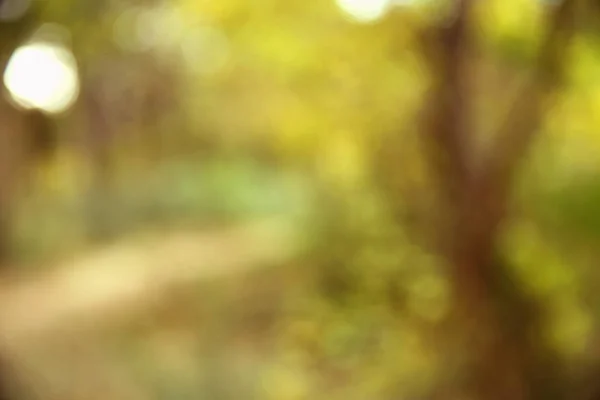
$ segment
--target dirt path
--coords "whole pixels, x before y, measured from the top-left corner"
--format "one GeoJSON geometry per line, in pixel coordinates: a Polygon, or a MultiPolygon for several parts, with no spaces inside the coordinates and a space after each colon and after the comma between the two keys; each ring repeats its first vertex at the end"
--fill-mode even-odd
{"type": "Polygon", "coordinates": [[[67,262],[34,277],[5,279],[0,285],[0,336],[1,344],[13,347],[27,343],[65,325],[92,323],[97,326],[105,325],[119,318],[140,311],[160,300],[162,294],[183,284],[242,272],[249,269],[283,261],[293,256],[297,242],[289,225],[282,221],[273,219],[255,222],[236,227],[204,232],[182,232],[152,235],[123,242],[67,262]]]}

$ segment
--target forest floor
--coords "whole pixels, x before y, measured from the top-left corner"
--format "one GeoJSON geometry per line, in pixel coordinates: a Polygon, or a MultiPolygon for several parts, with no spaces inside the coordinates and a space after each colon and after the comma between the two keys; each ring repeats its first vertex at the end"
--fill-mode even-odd
{"type": "MultiPolygon", "coordinates": [[[[103,350],[94,344],[90,339],[121,325],[126,325],[137,318],[170,302],[174,294],[188,292],[191,285],[212,280],[222,281],[270,266],[286,264],[296,254],[299,241],[290,226],[281,220],[267,219],[235,226],[202,231],[155,232],[124,240],[60,262],[54,267],[41,272],[14,274],[0,281],[0,345],[16,360],[30,381],[27,385],[36,386],[39,382],[52,380],[46,375],[54,369],[64,367],[63,379],[73,378],[74,373],[86,375],[83,380],[93,377],[96,382],[109,369],[113,378],[103,376],[113,385],[119,380],[113,362],[99,374],[103,350]]],[[[106,389],[102,389],[103,398],[148,398],[120,388],[114,394],[107,397],[106,389]]],[[[65,396],[65,388],[74,389],[73,385],[63,381],[62,388],[56,393],[59,398],[94,398],[88,394],[65,396]]],[[[195,307],[185,303],[174,306],[167,314],[176,314],[195,307]]],[[[171,337],[168,341],[181,344],[186,340],[171,337]]],[[[97,382],[87,386],[105,385],[97,382]]],[[[46,393],[43,398],[53,398],[46,393]]],[[[177,320],[171,315],[166,319],[177,320]]],[[[184,331],[191,332],[188,326],[184,331]]]]}

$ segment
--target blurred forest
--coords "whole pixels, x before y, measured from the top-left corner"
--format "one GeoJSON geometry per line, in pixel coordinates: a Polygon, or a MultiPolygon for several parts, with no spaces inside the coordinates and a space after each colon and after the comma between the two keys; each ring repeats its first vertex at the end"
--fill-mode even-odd
{"type": "Polygon", "coordinates": [[[600,46],[600,3],[594,0],[0,0],[0,59],[4,89],[0,104],[0,400],[187,399],[224,400],[600,400],[600,290],[600,155],[600,46]]]}

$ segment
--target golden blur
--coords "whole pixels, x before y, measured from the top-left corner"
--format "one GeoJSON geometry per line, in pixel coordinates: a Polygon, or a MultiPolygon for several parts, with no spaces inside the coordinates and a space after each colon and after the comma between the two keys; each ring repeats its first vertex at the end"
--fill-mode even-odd
{"type": "MultiPolygon", "coordinates": [[[[439,181],[427,147],[430,96],[442,77],[423,43],[430,27],[452,24],[458,1],[428,0],[93,0],[5,0],[0,3],[0,55],[4,93],[0,105],[0,362],[5,353],[16,399],[77,400],[106,399],[408,400],[465,399],[464,368],[470,344],[456,346],[459,322],[454,319],[456,282],[445,258],[435,250],[448,210],[441,206],[439,181]]],[[[518,170],[508,207],[510,213],[496,242],[513,280],[543,307],[543,334],[536,338],[553,352],[568,371],[587,371],[598,359],[600,297],[596,289],[600,231],[600,27],[600,10],[588,5],[589,20],[582,24],[564,52],[566,76],[538,127],[535,143],[518,170]]],[[[464,66],[474,84],[465,89],[475,132],[473,148],[484,164],[496,130],[533,72],[551,12],[561,0],[493,0],[476,4],[472,14],[473,53],[464,66]]]]}

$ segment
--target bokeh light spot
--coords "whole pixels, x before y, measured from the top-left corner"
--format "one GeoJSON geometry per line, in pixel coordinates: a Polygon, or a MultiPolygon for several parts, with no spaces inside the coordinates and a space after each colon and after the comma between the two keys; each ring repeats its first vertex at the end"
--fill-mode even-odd
{"type": "Polygon", "coordinates": [[[391,0],[336,0],[338,7],[347,15],[358,22],[365,23],[375,22],[383,17],[387,12],[392,4],[391,0]]]}
{"type": "Polygon", "coordinates": [[[50,113],[60,113],[65,111],[73,105],[79,95],[79,80],[76,60],[69,50],[57,44],[44,42],[32,42],[17,49],[10,58],[4,76],[4,83],[12,98],[18,105],[28,109],[38,109],[50,113]]]}

